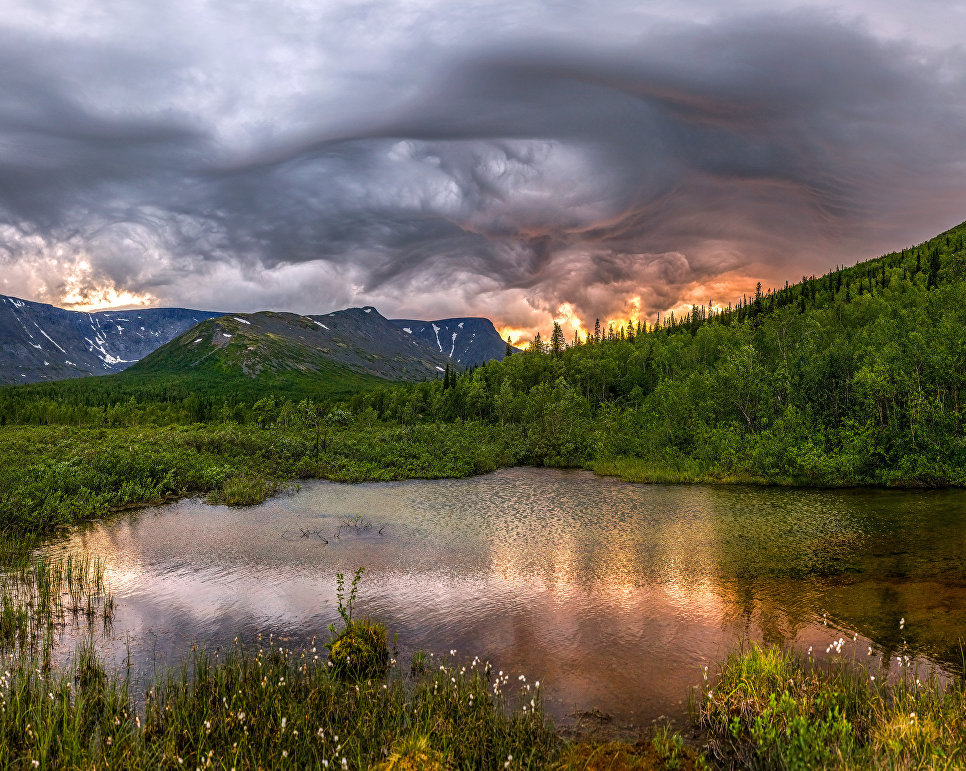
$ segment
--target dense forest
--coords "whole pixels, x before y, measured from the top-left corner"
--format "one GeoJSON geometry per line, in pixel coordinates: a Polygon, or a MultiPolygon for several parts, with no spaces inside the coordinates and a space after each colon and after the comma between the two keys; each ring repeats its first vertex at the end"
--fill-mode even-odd
{"type": "Polygon", "coordinates": [[[962,484],[966,479],[966,459],[961,404],[966,382],[966,226],[961,226],[923,245],[765,293],[718,311],[696,306],[680,320],[672,315],[646,332],[639,323],[595,332],[584,342],[568,346],[556,326],[549,345],[535,339],[527,352],[444,381],[403,390],[361,392],[350,401],[354,412],[372,408],[384,419],[407,423],[417,420],[474,421],[525,426],[533,462],[552,465],[609,464],[629,458],[646,463],[623,464],[628,470],[666,467],[696,478],[754,477],[803,484],[962,484]]]}
{"type": "Polygon", "coordinates": [[[537,337],[524,352],[463,372],[446,372],[440,379],[413,384],[329,382],[307,378],[279,382],[227,377],[203,384],[177,373],[140,376],[136,373],[0,389],[1,511],[7,525],[39,514],[43,523],[93,515],[112,507],[204,490],[241,503],[267,496],[283,479],[317,477],[351,480],[468,475],[514,463],[587,468],[637,481],[720,481],[812,485],[960,485],[966,483],[966,449],[961,402],[966,386],[966,223],[924,244],[747,298],[729,308],[694,307],[681,318],[670,314],[655,325],[613,325],[568,342],[558,326],[546,342],[537,337]]]}

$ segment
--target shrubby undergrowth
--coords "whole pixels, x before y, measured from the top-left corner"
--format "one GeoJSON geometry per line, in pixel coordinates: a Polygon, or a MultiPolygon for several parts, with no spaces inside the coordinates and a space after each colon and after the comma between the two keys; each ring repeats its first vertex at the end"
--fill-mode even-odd
{"type": "Polygon", "coordinates": [[[490,426],[453,424],[402,426],[373,423],[363,426],[335,427],[317,451],[313,435],[297,428],[261,428],[228,424],[100,429],[57,426],[7,427],[0,431],[0,531],[23,530],[42,531],[96,517],[126,506],[160,502],[180,495],[207,494],[213,501],[242,506],[259,502],[283,487],[288,480],[323,478],[349,482],[419,478],[462,477],[521,462],[511,434],[490,426]]]}

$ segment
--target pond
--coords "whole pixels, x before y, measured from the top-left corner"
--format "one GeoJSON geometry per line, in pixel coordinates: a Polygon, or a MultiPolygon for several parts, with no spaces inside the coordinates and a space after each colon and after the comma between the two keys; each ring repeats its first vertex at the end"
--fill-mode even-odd
{"type": "MultiPolygon", "coordinates": [[[[347,485],[314,481],[256,507],[233,509],[190,499],[90,525],[47,547],[51,552],[80,551],[102,559],[118,605],[112,629],[99,642],[109,659],[145,677],[162,665],[179,662],[192,645],[229,646],[236,638],[266,645],[269,633],[295,644],[327,636],[327,625],[337,620],[334,576],[366,566],[357,601],[361,612],[384,621],[396,635],[401,666],[417,648],[465,661],[477,655],[508,673],[542,681],[548,710],[561,721],[576,710],[600,709],[620,724],[641,725],[664,716],[680,719],[686,715],[688,691],[737,644],[749,639],[813,649],[822,658],[830,641],[846,638],[840,655],[894,670],[897,654],[946,668],[961,664],[960,639],[966,636],[966,494],[960,491],[798,490],[748,487],[633,485],[579,471],[515,468],[471,479],[347,485]]],[[[62,650],[73,643],[68,629],[62,650]]]]}

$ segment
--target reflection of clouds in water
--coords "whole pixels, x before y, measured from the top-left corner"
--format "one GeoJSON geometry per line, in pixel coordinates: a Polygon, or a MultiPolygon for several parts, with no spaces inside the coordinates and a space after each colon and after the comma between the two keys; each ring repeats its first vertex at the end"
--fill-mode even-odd
{"type": "Polygon", "coordinates": [[[936,572],[934,556],[963,575],[962,551],[956,553],[966,509],[955,497],[935,500],[917,495],[629,485],[579,472],[513,468],[475,479],[355,485],[309,483],[298,495],[277,498],[251,509],[231,509],[189,500],[76,532],[66,547],[101,557],[118,600],[115,644],[130,632],[146,657],[159,649],[174,657],[193,639],[218,644],[270,630],[296,635],[317,633],[336,620],[334,574],[367,566],[357,607],[386,621],[400,636],[402,648],[460,649],[545,678],[560,703],[603,704],[634,719],[668,712],[704,664],[714,662],[743,637],[782,643],[807,640],[824,648],[833,630],[820,625],[823,611],[833,623],[867,633],[889,649],[896,612],[916,621],[910,638],[920,651],[945,652],[950,629],[933,618],[965,606],[953,583],[925,579],[936,572]],[[296,537],[300,527],[334,534],[342,517],[359,514],[374,523],[370,531],[348,531],[329,543],[296,537]],[[910,537],[909,521],[928,516],[932,526],[910,537]],[[887,577],[900,560],[904,571],[901,580],[887,577]]]}

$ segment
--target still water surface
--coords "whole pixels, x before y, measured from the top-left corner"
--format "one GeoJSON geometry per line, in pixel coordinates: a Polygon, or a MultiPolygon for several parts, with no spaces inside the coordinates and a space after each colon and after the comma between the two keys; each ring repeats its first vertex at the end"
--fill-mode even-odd
{"type": "Polygon", "coordinates": [[[632,485],[582,472],[519,468],[470,479],[350,485],[317,482],[253,508],[234,509],[191,500],[144,510],[79,530],[49,549],[84,551],[103,560],[118,605],[113,631],[101,644],[115,662],[131,659],[135,672],[149,675],[157,665],[179,661],[194,642],[221,647],[271,633],[301,644],[336,620],[334,574],[366,566],[358,606],[398,633],[400,662],[405,665],[414,649],[489,659],[498,669],[542,680],[549,709],[557,717],[597,707],[624,723],[643,724],[662,715],[680,718],[685,714],[688,689],[743,639],[811,647],[822,657],[830,640],[847,637],[843,655],[893,666],[898,652],[949,668],[960,661],[959,640],[966,635],[966,496],[963,492],[809,491],[732,487],[632,485]],[[339,527],[344,518],[359,516],[372,527],[339,527]]]}

